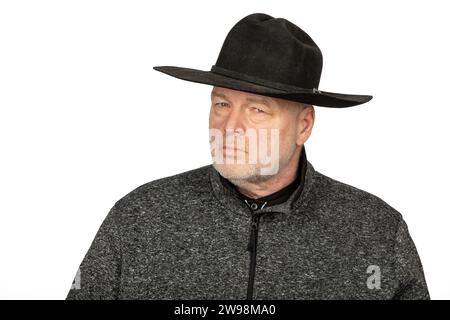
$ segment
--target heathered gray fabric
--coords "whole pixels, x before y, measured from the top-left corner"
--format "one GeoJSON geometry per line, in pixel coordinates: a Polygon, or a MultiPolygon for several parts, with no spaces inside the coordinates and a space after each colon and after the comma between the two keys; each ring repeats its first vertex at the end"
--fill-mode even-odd
{"type": "MultiPolygon", "coordinates": [[[[246,299],[250,257],[247,247],[249,241],[251,210],[233,193],[222,185],[217,171],[211,165],[147,183],[137,188],[115,203],[100,228],[80,267],[81,289],[71,289],[66,299],[246,299]]],[[[430,299],[420,259],[401,214],[376,196],[330,178],[316,171],[308,160],[303,192],[295,191],[285,203],[261,209],[272,213],[262,216],[259,225],[256,269],[253,299],[430,299]],[[369,266],[378,266],[382,276],[379,289],[367,285],[368,279],[374,273],[367,273],[369,266]]]]}

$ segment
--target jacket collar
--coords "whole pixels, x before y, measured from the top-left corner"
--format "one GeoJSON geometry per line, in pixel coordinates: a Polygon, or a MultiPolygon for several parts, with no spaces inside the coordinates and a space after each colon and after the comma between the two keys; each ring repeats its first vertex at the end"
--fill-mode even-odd
{"type": "MultiPolygon", "coordinates": [[[[269,206],[260,206],[253,212],[260,213],[270,212],[275,213],[280,213],[285,215],[297,210],[304,206],[312,185],[315,171],[311,163],[307,160],[305,147],[303,145],[302,154],[299,164],[300,182],[290,196],[285,202],[269,206]]],[[[234,212],[244,214],[249,214],[251,211],[247,204],[245,203],[237,190],[227,185],[229,181],[220,176],[219,172],[211,165],[209,175],[212,191],[223,208],[234,212]]]]}

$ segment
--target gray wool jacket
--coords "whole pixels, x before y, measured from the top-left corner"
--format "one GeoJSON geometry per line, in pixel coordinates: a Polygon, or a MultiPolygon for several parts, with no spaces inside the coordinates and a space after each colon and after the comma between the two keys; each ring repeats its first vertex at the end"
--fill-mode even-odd
{"type": "Polygon", "coordinates": [[[285,202],[271,206],[248,205],[231,189],[225,186],[218,172],[210,165],[147,183],[135,189],[116,202],[103,222],[80,266],[66,299],[384,299],[430,299],[420,259],[401,214],[376,196],[328,177],[315,170],[304,155],[300,164],[302,177],[300,185],[285,202]]]}

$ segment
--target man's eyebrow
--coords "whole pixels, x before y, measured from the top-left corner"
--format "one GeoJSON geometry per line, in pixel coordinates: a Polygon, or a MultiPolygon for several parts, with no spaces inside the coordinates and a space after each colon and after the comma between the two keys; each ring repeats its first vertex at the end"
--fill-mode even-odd
{"type": "Polygon", "coordinates": [[[270,104],[266,99],[262,98],[255,98],[247,97],[246,100],[252,102],[265,104],[265,105],[270,107],[270,104]]]}
{"type": "MultiPolygon", "coordinates": [[[[246,100],[252,102],[265,104],[265,105],[270,107],[270,103],[265,99],[263,98],[259,98],[247,97],[246,100]]],[[[214,91],[211,92],[211,97],[216,96],[225,99],[229,100],[228,99],[225,94],[214,91]]]]}
{"type": "Polygon", "coordinates": [[[215,96],[220,97],[226,99],[227,99],[226,95],[225,94],[214,91],[211,92],[211,97],[215,96]]]}

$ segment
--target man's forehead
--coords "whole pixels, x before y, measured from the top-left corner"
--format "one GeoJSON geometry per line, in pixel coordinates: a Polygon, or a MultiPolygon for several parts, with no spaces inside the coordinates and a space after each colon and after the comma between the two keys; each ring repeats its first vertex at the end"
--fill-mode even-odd
{"type": "Polygon", "coordinates": [[[234,97],[239,97],[244,99],[248,101],[263,103],[269,105],[277,104],[274,100],[269,97],[261,95],[231,89],[219,87],[214,87],[211,92],[211,97],[217,96],[226,99],[231,99],[234,97]]]}

